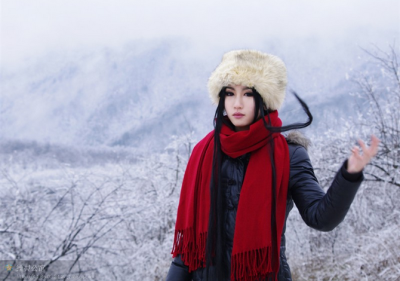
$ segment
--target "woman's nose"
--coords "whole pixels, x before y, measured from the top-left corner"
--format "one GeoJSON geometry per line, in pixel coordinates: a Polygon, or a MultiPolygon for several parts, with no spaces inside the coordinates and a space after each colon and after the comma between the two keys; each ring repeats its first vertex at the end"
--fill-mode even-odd
{"type": "Polygon", "coordinates": [[[234,108],[242,108],[242,102],[240,97],[239,96],[235,98],[234,108]]]}

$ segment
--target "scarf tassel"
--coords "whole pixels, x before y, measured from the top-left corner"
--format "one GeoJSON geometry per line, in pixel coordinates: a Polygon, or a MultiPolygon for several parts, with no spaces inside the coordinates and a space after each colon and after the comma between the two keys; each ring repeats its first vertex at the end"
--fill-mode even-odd
{"type": "Polygon", "coordinates": [[[273,269],[271,260],[272,258],[272,247],[265,247],[265,248],[253,250],[232,255],[231,266],[231,280],[244,281],[269,280],[276,280],[276,274],[273,269]]]}
{"type": "Polygon", "coordinates": [[[201,233],[195,240],[195,236],[193,228],[188,228],[184,230],[176,230],[175,232],[173,248],[171,254],[175,257],[180,254],[181,258],[185,265],[189,266],[189,272],[193,271],[200,267],[205,267],[205,251],[207,235],[207,232],[201,233]],[[194,244],[193,241],[197,241],[194,244]]]}

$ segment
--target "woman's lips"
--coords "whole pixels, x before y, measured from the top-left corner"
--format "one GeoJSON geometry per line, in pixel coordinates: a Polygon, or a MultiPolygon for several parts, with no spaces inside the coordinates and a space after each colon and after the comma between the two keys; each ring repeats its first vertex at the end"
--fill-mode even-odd
{"type": "Polygon", "coordinates": [[[239,119],[243,117],[244,115],[245,114],[238,113],[234,113],[233,116],[234,117],[237,119],[239,119]]]}

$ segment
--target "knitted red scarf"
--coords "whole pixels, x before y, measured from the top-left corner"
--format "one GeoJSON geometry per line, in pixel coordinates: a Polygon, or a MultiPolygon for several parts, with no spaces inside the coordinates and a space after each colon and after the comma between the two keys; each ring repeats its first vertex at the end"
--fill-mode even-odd
{"type": "MultiPolygon", "coordinates": [[[[285,138],[279,133],[273,133],[274,145],[274,160],[276,172],[276,225],[277,249],[276,256],[272,256],[271,214],[272,170],[270,159],[270,133],[265,129],[262,118],[250,126],[249,130],[236,132],[223,125],[220,136],[221,146],[222,151],[231,157],[235,158],[249,152],[251,155],[242,187],[237,212],[231,263],[231,280],[241,280],[251,281],[273,276],[275,280],[279,266],[279,260],[281,236],[285,218],[287,190],[289,177],[289,155],[288,148],[285,138]],[[272,264],[272,258],[276,261],[272,264]]],[[[188,163],[182,186],[176,222],[174,242],[172,253],[174,257],[180,254],[185,264],[189,267],[189,272],[205,266],[205,248],[207,235],[210,205],[210,185],[213,155],[214,130],[212,131],[195,146],[188,163]]],[[[270,113],[271,125],[279,128],[282,124],[277,111],[270,113]]]]}

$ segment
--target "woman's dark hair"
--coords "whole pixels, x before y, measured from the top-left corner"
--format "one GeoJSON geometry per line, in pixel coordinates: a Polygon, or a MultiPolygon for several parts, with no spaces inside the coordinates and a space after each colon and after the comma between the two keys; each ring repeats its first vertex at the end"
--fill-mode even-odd
{"type": "MultiPolygon", "coordinates": [[[[222,160],[222,153],[220,139],[220,134],[223,124],[234,130],[234,126],[224,114],[225,107],[226,87],[223,87],[219,94],[220,99],[214,117],[214,149],[210,187],[210,206],[208,232],[206,247],[206,280],[214,280],[214,278],[221,280],[230,279],[227,271],[228,265],[224,255],[225,251],[224,232],[224,199],[220,175],[222,160]],[[215,266],[215,271],[216,276],[210,276],[210,266],[215,266]]],[[[260,94],[253,88],[253,92],[255,104],[255,114],[253,123],[257,121],[259,116],[267,116],[267,118],[263,118],[265,128],[271,132],[280,132],[307,127],[311,124],[313,118],[306,103],[293,91],[292,92],[301,105],[308,117],[308,121],[304,123],[296,123],[280,127],[272,127],[269,115],[268,105],[264,103],[260,94]]],[[[270,139],[270,158],[272,169],[272,190],[271,194],[272,198],[271,212],[272,250],[272,255],[275,256],[278,250],[276,246],[277,245],[276,228],[276,177],[274,161],[274,144],[272,136],[270,139]]],[[[278,262],[273,259],[273,263],[278,262]]]]}

